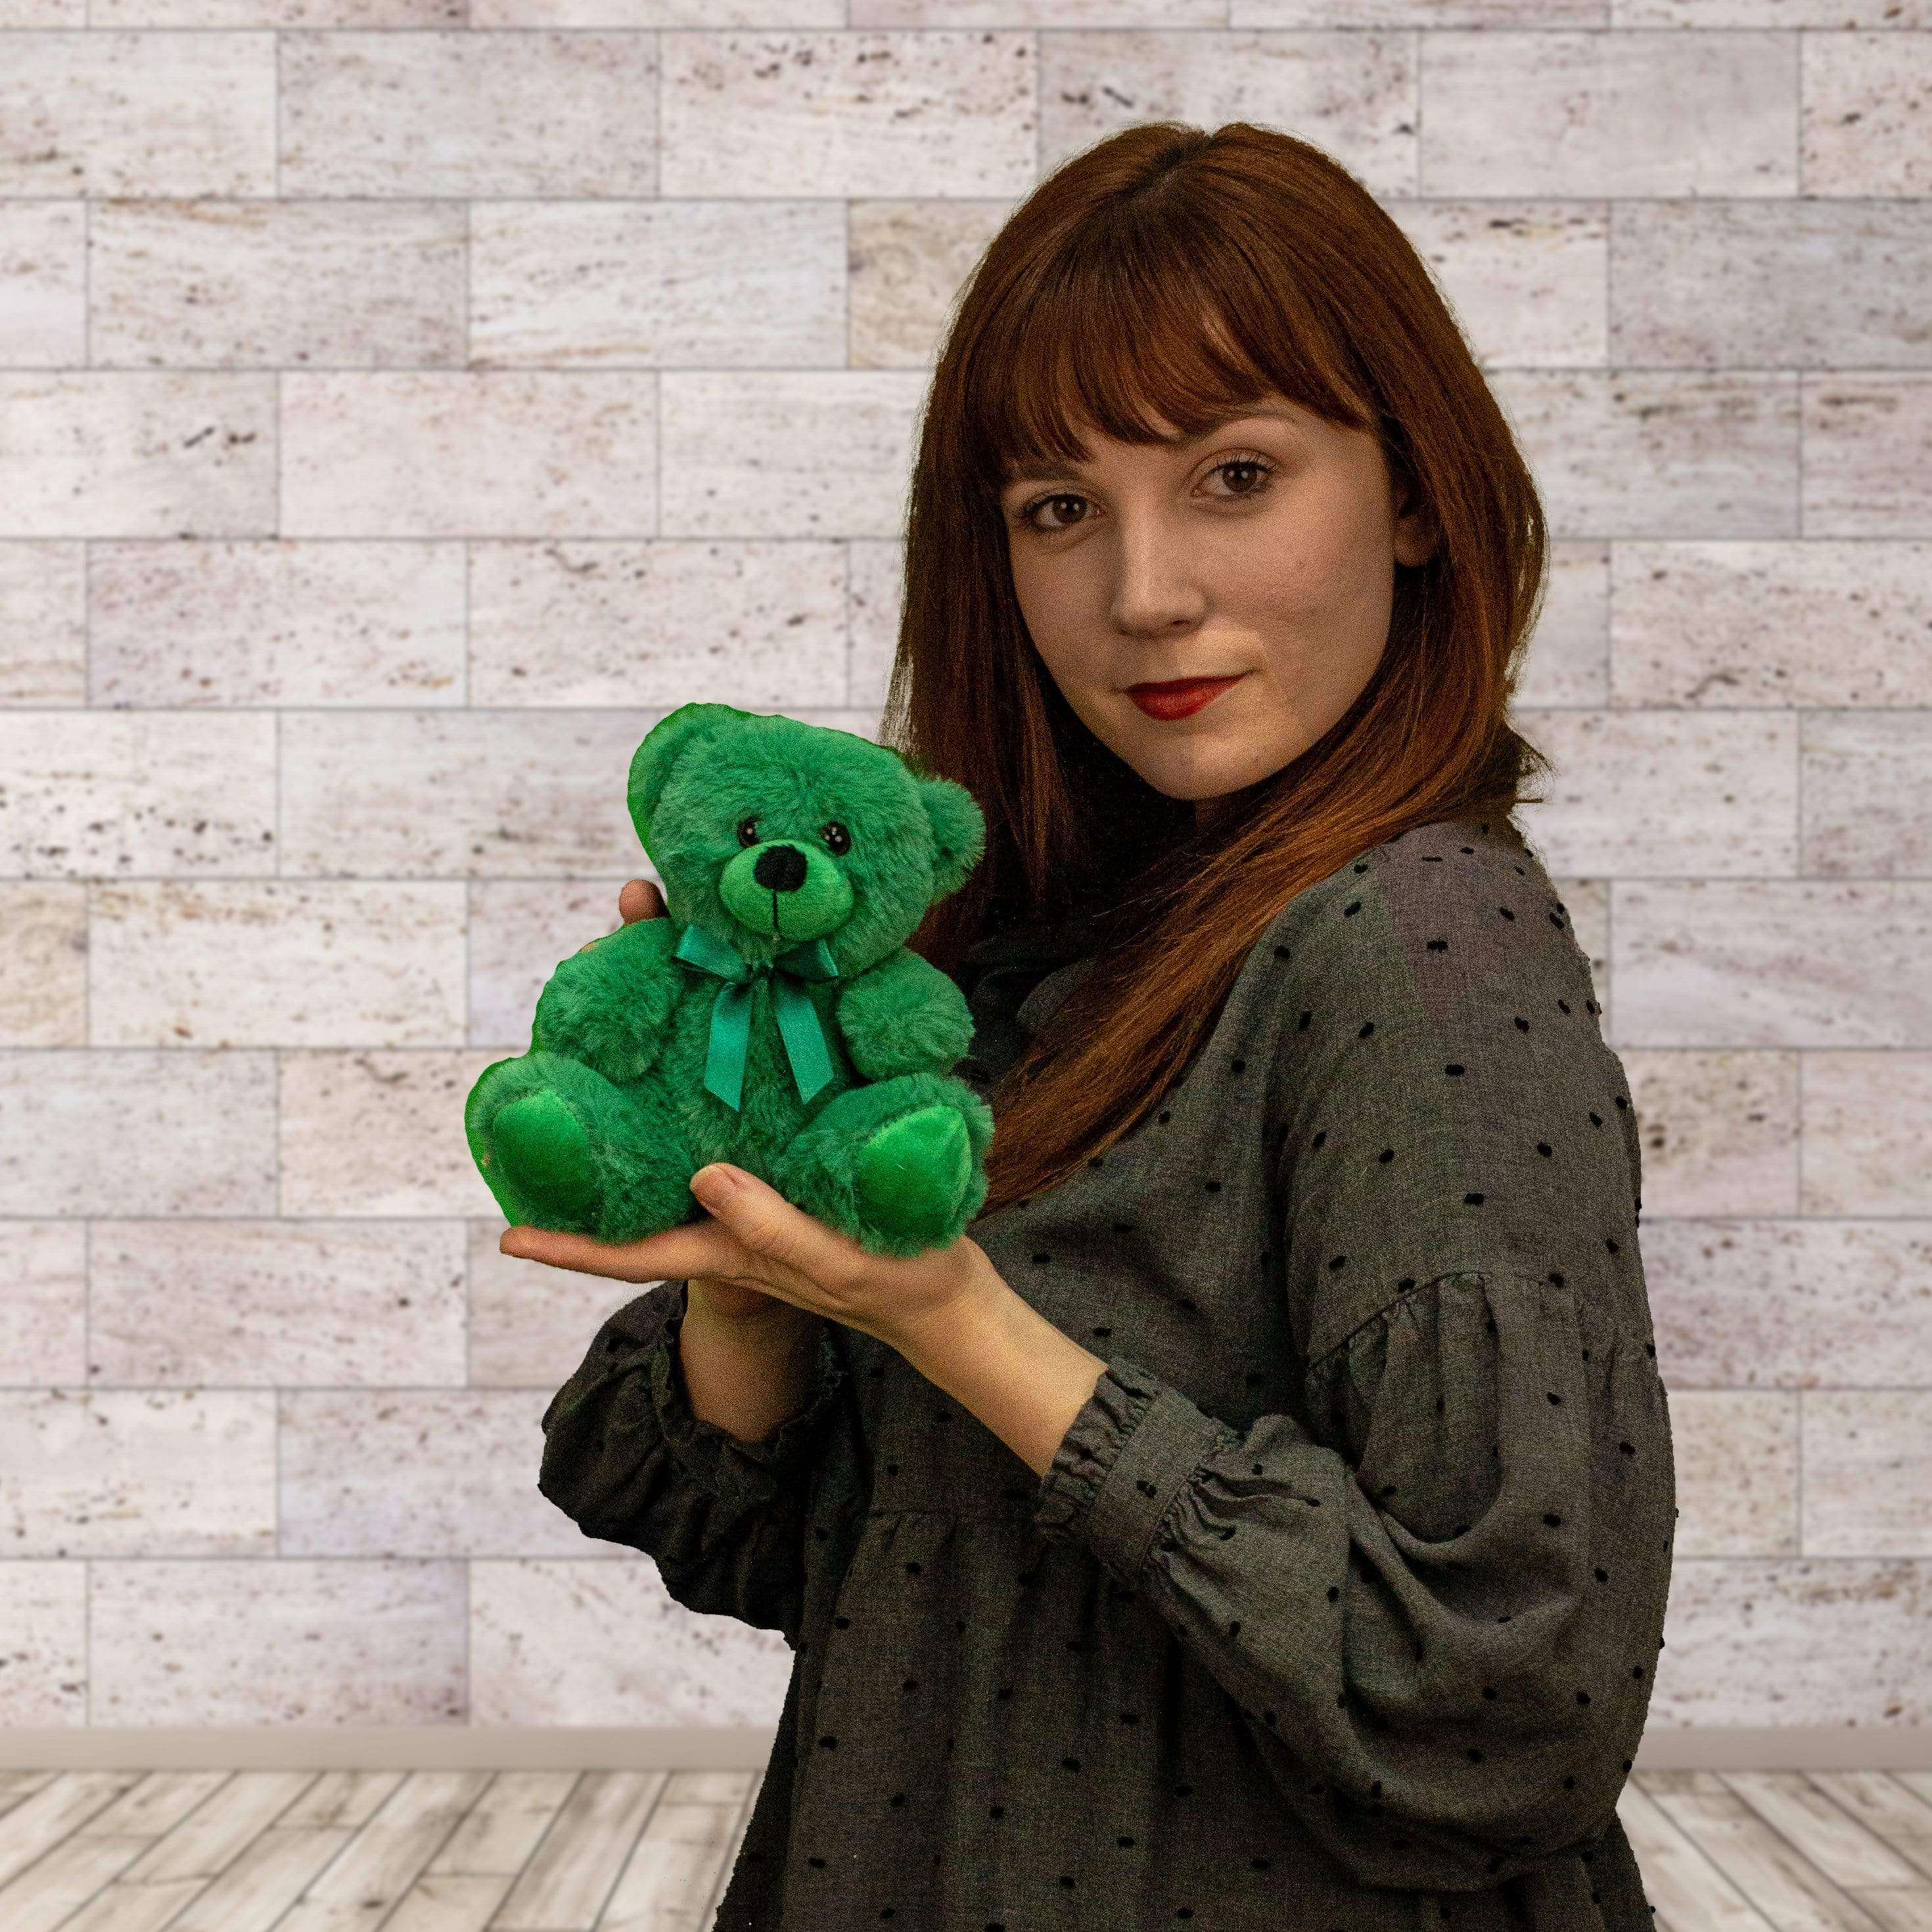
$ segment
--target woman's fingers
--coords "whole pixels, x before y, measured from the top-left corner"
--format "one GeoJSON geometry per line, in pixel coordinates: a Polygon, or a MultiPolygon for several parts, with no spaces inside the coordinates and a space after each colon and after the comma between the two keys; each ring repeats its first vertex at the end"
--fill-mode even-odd
{"type": "Polygon", "coordinates": [[[665,904],[661,892],[656,883],[634,878],[625,883],[619,895],[620,915],[627,925],[646,917],[665,916],[665,904]]]}
{"type": "Polygon", "coordinates": [[[751,1258],[740,1244],[708,1223],[693,1222],[626,1244],[605,1244],[586,1234],[545,1230],[526,1224],[512,1225],[500,1238],[500,1252],[557,1267],[636,1282],[688,1278],[694,1275],[730,1276],[736,1265],[751,1258]]]}
{"type": "MultiPolygon", "coordinates": [[[[626,925],[647,917],[666,916],[666,909],[660,889],[653,882],[635,879],[627,881],[620,890],[619,901],[620,916],[626,925]]],[[[589,950],[598,942],[594,940],[578,948],[580,952],[589,950]]]]}

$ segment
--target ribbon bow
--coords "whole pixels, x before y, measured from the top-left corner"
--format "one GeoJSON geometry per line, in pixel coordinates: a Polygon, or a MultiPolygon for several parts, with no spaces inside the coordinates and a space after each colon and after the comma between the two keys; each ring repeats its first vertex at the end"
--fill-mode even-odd
{"type": "Polygon", "coordinates": [[[753,980],[767,975],[779,1030],[801,1100],[808,1100],[831,1080],[834,1073],[822,1023],[802,981],[822,982],[838,977],[837,964],[823,938],[799,942],[769,962],[752,963],[694,922],[686,925],[672,956],[688,966],[726,980],[712,1007],[704,1087],[735,1110],[740,1108],[743,1072],[748,1056],[753,980]]]}

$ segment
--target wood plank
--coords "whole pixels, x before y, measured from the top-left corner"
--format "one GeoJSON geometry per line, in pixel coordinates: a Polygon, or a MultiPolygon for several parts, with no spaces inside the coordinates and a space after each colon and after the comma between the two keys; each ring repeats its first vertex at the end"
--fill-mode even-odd
{"type": "Polygon", "coordinates": [[[1660,1774],[1653,1796],[1663,1809],[1780,1932],[1876,1932],[1880,1924],[1726,1787],[1720,1773],[1693,1772],[1660,1774]]]}
{"type": "Polygon", "coordinates": [[[1920,1874],[1862,1822],[1849,1814],[1800,1771],[1718,1772],[1724,1784],[1834,1883],[1847,1891],[1862,1886],[1906,1886],[1913,1884],[1920,1874]]]}
{"type": "Polygon", "coordinates": [[[53,1780],[58,1773],[52,1770],[13,1770],[0,1772],[0,1815],[3,1815],[20,1802],[53,1780]]]}
{"type": "Polygon", "coordinates": [[[485,1769],[418,1771],[408,1775],[278,1922],[276,1932],[331,1932],[376,1924],[400,1902],[495,1775],[485,1769]]]}
{"type": "Polygon", "coordinates": [[[1648,1788],[1656,1774],[1637,1774],[1627,1781],[1617,1802],[1617,1813],[1639,1864],[1646,1894],[1656,1909],[1655,1932],[1771,1932],[1771,1922],[1750,1903],[1744,1892],[1708,1858],[1658,1802],[1648,1788]]]}
{"type": "Polygon", "coordinates": [[[0,1885],[7,1884],[116,1799],[144,1775],[139,1771],[95,1770],[62,1773],[30,1794],[0,1818],[0,1885]]]}
{"type": "Polygon", "coordinates": [[[148,1836],[70,1834],[0,1889],[0,1924],[8,1932],[52,1932],[107,1886],[122,1870],[142,1854],[153,1841],[148,1836]]]}
{"type": "Polygon", "coordinates": [[[716,1932],[716,1915],[737,1861],[766,1773],[762,1771],[746,1774],[748,1788],[737,1810],[731,1838],[700,1921],[701,1932],[716,1932]]]}
{"type": "Polygon", "coordinates": [[[218,1875],[308,1789],[319,1775],[313,1771],[278,1770],[234,1772],[196,1808],[152,1845],[147,1854],[122,1876],[129,1882],[148,1883],[183,1878],[210,1880],[218,1875]]]}
{"type": "Polygon", "coordinates": [[[292,1826],[270,1825],[237,1855],[168,1928],[168,1932],[266,1932],[284,1923],[284,1918],[311,1886],[352,1844],[357,1833],[349,1826],[292,1826]]]}
{"type": "Polygon", "coordinates": [[[499,1911],[493,1932],[592,1932],[651,1811],[659,1801],[670,1772],[585,1772],[499,1911]]]}
{"type": "Polygon", "coordinates": [[[424,1874],[420,1876],[394,1913],[382,1922],[381,1932],[486,1932],[494,1925],[496,1908],[514,1881],[511,1874],[424,1874]]]}
{"type": "Polygon", "coordinates": [[[375,1815],[411,1774],[404,1769],[338,1768],[321,1772],[308,1790],[275,1822],[280,1828],[338,1827],[358,1828],[375,1815]]]}
{"type": "Polygon", "coordinates": [[[61,1926],[61,1932],[176,1932],[176,1915],[203,1887],[203,1880],[184,1879],[146,1885],[129,1885],[118,1878],[61,1926]]]}
{"type": "Polygon", "coordinates": [[[650,1816],[604,1912],[603,1921],[640,1932],[703,1932],[714,1916],[710,1903],[736,1832],[736,1805],[717,1804],[667,1804],[661,1802],[650,1816]]]}
{"type": "Polygon", "coordinates": [[[78,1828],[85,1833],[131,1834],[154,1840],[172,1830],[234,1775],[230,1770],[197,1768],[147,1771],[118,1799],[78,1828]]]}
{"type": "Polygon", "coordinates": [[[580,1773],[568,1770],[500,1771],[423,1870],[425,1876],[502,1876],[512,1880],[520,1873],[576,1784],[580,1773]]]}

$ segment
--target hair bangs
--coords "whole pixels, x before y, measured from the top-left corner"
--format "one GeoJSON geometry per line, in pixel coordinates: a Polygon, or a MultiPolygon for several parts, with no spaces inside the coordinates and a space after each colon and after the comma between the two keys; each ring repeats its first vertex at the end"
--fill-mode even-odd
{"type": "Polygon", "coordinates": [[[1243,329],[1238,318],[1254,296],[1254,270],[1204,223],[1199,232],[1136,224],[1130,213],[1111,232],[1073,237],[1060,258],[1043,268],[1031,292],[990,320],[981,341],[986,368],[1001,370],[1000,379],[971,382],[966,430],[984,479],[996,494],[1017,471],[1036,463],[1089,460],[1088,434],[1138,446],[1200,435],[1228,415],[1277,394],[1326,418],[1359,425],[1363,418],[1346,388],[1330,375],[1336,358],[1318,320],[1292,287],[1283,285],[1268,330],[1243,329]]]}

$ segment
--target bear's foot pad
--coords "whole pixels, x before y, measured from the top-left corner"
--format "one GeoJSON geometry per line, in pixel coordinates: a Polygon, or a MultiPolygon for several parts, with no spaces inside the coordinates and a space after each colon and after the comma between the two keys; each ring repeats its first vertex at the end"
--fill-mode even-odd
{"type": "Polygon", "coordinates": [[[490,1123],[490,1136],[499,1157],[515,1187],[547,1210],[567,1215],[579,1213],[592,1200],[598,1190],[597,1165],[587,1133],[563,1100],[553,1091],[527,1095],[504,1108],[490,1123]]]}
{"type": "Polygon", "coordinates": [[[934,1236],[945,1228],[970,1185],[972,1156],[966,1125],[956,1110],[940,1105],[917,1108],[891,1121],[872,1136],[860,1154],[856,1178],[859,1193],[875,1220],[893,1232],[908,1237],[934,1236]]]}

